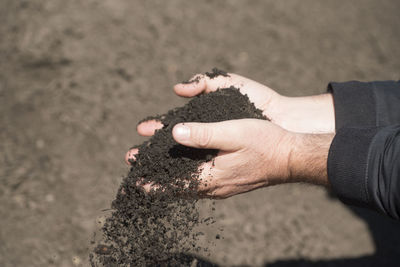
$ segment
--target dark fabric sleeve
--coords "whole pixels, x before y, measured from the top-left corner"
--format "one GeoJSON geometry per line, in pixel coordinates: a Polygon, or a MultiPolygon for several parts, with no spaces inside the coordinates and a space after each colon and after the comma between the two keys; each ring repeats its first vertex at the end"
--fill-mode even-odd
{"type": "Polygon", "coordinates": [[[328,158],[328,175],[332,188],[341,200],[348,204],[370,208],[396,219],[400,219],[400,124],[385,127],[359,128],[345,128],[339,129],[331,145],[328,158]]]}
{"type": "Polygon", "coordinates": [[[400,81],[388,81],[366,82],[351,81],[342,83],[330,83],[327,90],[333,94],[335,111],[336,135],[331,145],[328,157],[328,177],[332,188],[341,200],[348,204],[367,207],[378,211],[399,220],[400,213],[400,81]]]}
{"type": "Polygon", "coordinates": [[[365,127],[386,126],[400,123],[400,81],[387,81],[365,82],[351,81],[341,83],[331,82],[328,86],[328,91],[333,94],[335,112],[336,130],[345,127],[365,127]]]}

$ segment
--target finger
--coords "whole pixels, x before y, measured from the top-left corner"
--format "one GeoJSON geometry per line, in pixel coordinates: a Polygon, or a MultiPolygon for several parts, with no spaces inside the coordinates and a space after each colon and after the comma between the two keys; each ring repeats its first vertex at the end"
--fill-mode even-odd
{"type": "Polygon", "coordinates": [[[192,97],[197,95],[201,93],[207,89],[207,85],[205,77],[205,75],[201,74],[197,74],[187,82],[180,83],[175,85],[174,88],[175,93],[180,96],[185,97],[192,97]]]}
{"type": "Polygon", "coordinates": [[[244,78],[234,74],[229,73],[228,76],[219,76],[211,78],[206,75],[202,74],[198,74],[193,77],[189,82],[181,83],[174,86],[174,90],[177,95],[185,97],[192,97],[201,93],[207,93],[215,91],[219,88],[226,88],[231,86],[240,85],[240,81],[239,77],[244,78]]]}
{"type": "MultiPolygon", "coordinates": [[[[198,195],[200,198],[223,199],[239,194],[247,192],[265,186],[265,181],[253,182],[250,183],[246,180],[242,180],[242,181],[235,179],[238,182],[232,183],[232,177],[226,177],[225,172],[218,167],[219,163],[207,162],[200,167],[201,171],[200,176],[199,174],[198,195]]],[[[216,162],[218,159],[222,153],[218,153],[220,154],[215,159],[216,162]]]]}
{"type": "Polygon", "coordinates": [[[137,131],[140,135],[145,136],[150,136],[154,135],[155,131],[162,128],[163,126],[163,125],[160,121],[154,120],[150,120],[141,123],[137,125],[137,131]]]}
{"type": "MultiPolygon", "coordinates": [[[[224,171],[216,167],[218,163],[211,162],[207,162],[201,165],[201,172],[199,177],[198,194],[200,198],[223,199],[229,196],[225,192],[221,192],[221,189],[229,192],[229,188],[233,185],[231,183],[231,179],[221,179],[221,177],[224,177],[224,171]]],[[[219,155],[222,153],[220,151],[219,155]]],[[[218,157],[214,159],[215,161],[218,157]]]]}
{"type": "Polygon", "coordinates": [[[235,74],[229,73],[228,76],[219,76],[212,78],[202,74],[198,74],[192,78],[190,83],[180,83],[174,86],[174,90],[177,95],[185,97],[192,97],[201,93],[207,93],[215,91],[220,88],[228,88],[233,86],[239,89],[243,87],[248,83],[254,82],[251,80],[235,74]]]}
{"type": "Polygon", "coordinates": [[[200,197],[207,197],[208,192],[213,190],[213,189],[216,185],[216,180],[215,182],[213,178],[214,176],[214,162],[205,162],[199,167],[200,173],[198,178],[197,179],[199,180],[198,187],[198,192],[200,197]]]}
{"type": "Polygon", "coordinates": [[[228,88],[232,86],[239,88],[243,87],[244,83],[249,80],[243,77],[232,73],[228,73],[228,76],[219,76],[212,78],[205,76],[204,81],[205,79],[206,87],[205,92],[208,93],[214,91],[215,91],[220,88],[228,88]]]}
{"type": "Polygon", "coordinates": [[[196,148],[201,148],[218,149],[226,151],[234,151],[240,149],[242,143],[245,138],[242,133],[245,126],[240,123],[235,123],[240,120],[233,120],[214,123],[181,123],[174,126],[172,133],[175,141],[183,145],[196,148]]]}
{"type": "Polygon", "coordinates": [[[131,165],[130,161],[135,161],[136,159],[135,155],[137,155],[139,151],[138,148],[133,148],[131,149],[126,153],[125,158],[125,162],[129,165],[131,165]]]}

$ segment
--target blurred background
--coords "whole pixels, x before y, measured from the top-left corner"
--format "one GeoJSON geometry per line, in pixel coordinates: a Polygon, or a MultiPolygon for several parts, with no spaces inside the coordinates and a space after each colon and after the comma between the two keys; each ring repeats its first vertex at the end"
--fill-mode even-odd
{"type": "MultiPolygon", "coordinates": [[[[259,1],[245,0],[209,1],[59,0],[0,0],[0,266],[87,266],[89,244],[95,230],[100,227],[108,213],[102,210],[109,208],[121,180],[128,169],[123,160],[128,148],[143,141],[136,133],[136,123],[146,116],[164,112],[187,101],[174,95],[172,88],[173,84],[215,67],[240,74],[265,84],[284,95],[297,96],[324,93],[329,81],[400,79],[400,1],[378,1],[333,0],[259,1]]],[[[215,229],[206,228],[206,238],[211,240],[209,254],[199,255],[210,262],[224,266],[397,266],[400,258],[400,224],[374,213],[345,206],[321,188],[308,185],[294,184],[268,188],[216,202],[216,227],[223,227],[222,239],[215,240],[215,229]]],[[[210,200],[198,203],[203,212],[209,212],[210,200]]]]}

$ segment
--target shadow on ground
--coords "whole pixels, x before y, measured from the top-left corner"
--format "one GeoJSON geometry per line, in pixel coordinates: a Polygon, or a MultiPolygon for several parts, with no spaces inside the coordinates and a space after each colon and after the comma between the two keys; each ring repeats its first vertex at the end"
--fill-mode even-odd
{"type": "MultiPolygon", "coordinates": [[[[351,258],[342,258],[327,260],[320,260],[316,261],[305,259],[281,260],[271,263],[266,263],[264,267],[306,267],[310,266],[325,267],[337,266],[350,267],[386,266],[391,267],[400,266],[398,261],[400,257],[396,250],[400,245],[400,225],[395,221],[369,210],[353,207],[348,207],[351,211],[361,219],[366,222],[368,226],[375,245],[375,252],[373,255],[351,258]]],[[[217,264],[210,262],[205,259],[196,258],[197,267],[209,267],[218,266],[217,264]]],[[[186,255],[187,258],[192,256],[186,255]]],[[[244,267],[247,265],[241,265],[244,267]]]]}
{"type": "Polygon", "coordinates": [[[313,261],[304,259],[294,260],[280,260],[273,263],[267,264],[264,266],[273,267],[292,267],[315,266],[319,266],[323,267],[328,266],[350,266],[354,267],[363,266],[363,267],[370,266],[399,266],[399,261],[400,256],[396,250],[400,245],[400,226],[398,222],[371,211],[365,209],[353,207],[349,207],[350,210],[367,224],[374,242],[375,248],[375,254],[356,258],[343,258],[328,260],[313,261]]]}

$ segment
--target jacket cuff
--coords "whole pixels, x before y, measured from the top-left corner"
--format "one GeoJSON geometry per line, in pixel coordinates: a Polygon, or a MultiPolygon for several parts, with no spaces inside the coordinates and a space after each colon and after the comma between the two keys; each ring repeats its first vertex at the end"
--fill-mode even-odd
{"type": "Polygon", "coordinates": [[[364,82],[351,81],[341,83],[331,82],[328,86],[328,92],[332,93],[333,95],[335,111],[335,121],[337,130],[344,127],[376,127],[376,107],[373,84],[364,82]]]}
{"type": "Polygon", "coordinates": [[[379,128],[343,128],[338,130],[334,138],[329,151],[327,168],[329,181],[333,190],[337,195],[340,200],[347,204],[358,206],[370,207],[370,201],[367,186],[367,170],[368,156],[371,143],[379,128]]]}

